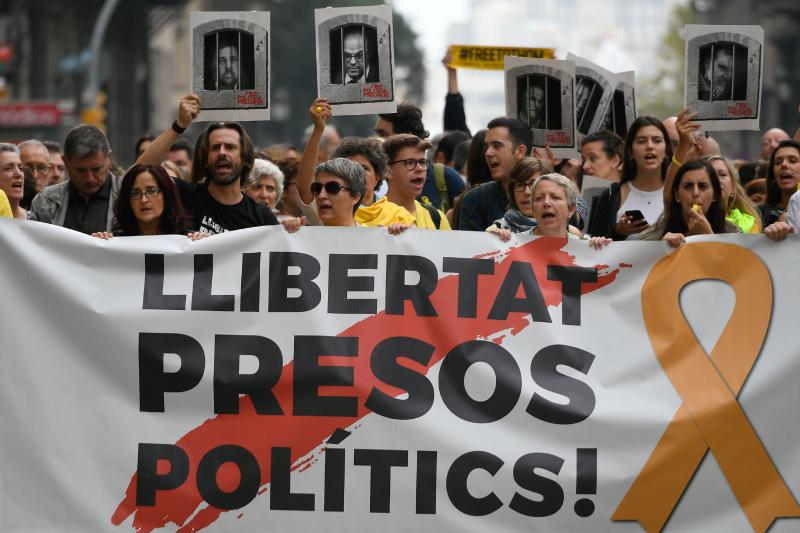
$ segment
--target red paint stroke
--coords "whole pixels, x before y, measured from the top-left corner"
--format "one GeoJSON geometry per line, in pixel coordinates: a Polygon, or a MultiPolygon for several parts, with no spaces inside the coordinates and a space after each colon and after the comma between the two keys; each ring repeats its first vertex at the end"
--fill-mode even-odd
{"type": "MultiPolygon", "coordinates": [[[[514,336],[529,325],[528,314],[511,313],[505,321],[490,320],[486,318],[512,261],[528,262],[532,265],[547,306],[556,306],[561,304],[561,282],[547,280],[547,265],[575,266],[575,258],[561,250],[567,243],[566,239],[540,238],[508,251],[508,255],[496,264],[494,275],[479,277],[477,318],[457,318],[457,300],[458,278],[454,274],[441,278],[431,298],[438,317],[418,317],[409,301],[403,315],[386,315],[383,311],[356,323],[338,335],[359,338],[359,353],[357,358],[342,358],[340,364],[353,363],[356,387],[345,388],[325,387],[323,394],[357,396],[359,408],[357,417],[325,417],[293,416],[293,361],[285,365],[280,379],[273,391],[285,414],[281,416],[256,415],[250,398],[242,397],[240,401],[240,413],[236,415],[219,415],[209,419],[178,440],[176,444],[188,453],[190,464],[188,480],[179,489],[157,493],[155,507],[136,507],[136,474],[131,479],[124,497],[110,520],[115,525],[120,525],[133,513],[133,526],[137,531],[147,533],[171,523],[181,526],[179,532],[197,531],[211,525],[225,511],[205,504],[197,489],[195,481],[199,461],[209,450],[223,444],[236,444],[249,450],[261,462],[261,485],[269,484],[271,477],[270,449],[277,446],[291,446],[293,462],[320,446],[336,429],[351,426],[370,413],[363,405],[373,386],[396,397],[405,392],[378,381],[370,372],[370,356],[376,344],[391,336],[411,336],[435,346],[435,351],[427,367],[408,360],[406,366],[425,373],[458,344],[478,338],[485,338],[509,329],[514,336]]],[[[586,294],[612,283],[619,273],[618,269],[599,277],[597,283],[582,285],[582,293],[586,294]]],[[[230,476],[225,485],[238,480],[239,472],[234,469],[220,469],[220,476],[230,476]]]]}
{"type": "Polygon", "coordinates": [[[621,269],[626,268],[628,269],[633,267],[633,265],[629,263],[626,263],[622,262],[624,263],[619,263],[619,268],[621,269]]]}

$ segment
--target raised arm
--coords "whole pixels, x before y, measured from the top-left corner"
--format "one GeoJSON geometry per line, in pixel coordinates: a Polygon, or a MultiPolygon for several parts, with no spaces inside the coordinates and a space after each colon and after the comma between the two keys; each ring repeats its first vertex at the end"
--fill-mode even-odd
{"type": "Polygon", "coordinates": [[[699,114],[691,111],[685,107],[677,116],[676,127],[679,137],[679,144],[665,178],[663,193],[665,208],[672,204],[673,200],[671,191],[673,182],[680,166],[685,163],[693,140],[694,132],[701,127],[699,123],[690,121],[699,114]],[[676,160],[680,165],[674,164],[676,160]]]}
{"type": "Polygon", "coordinates": [[[332,113],[332,109],[330,104],[326,98],[317,98],[311,105],[308,112],[314,127],[313,131],[304,149],[300,162],[296,179],[299,193],[303,203],[307,205],[311,203],[313,199],[310,189],[319,153],[319,147],[323,132],[328,119],[332,113]]]}
{"type": "Polygon", "coordinates": [[[466,122],[463,98],[458,89],[458,81],[456,68],[449,66],[452,58],[450,49],[449,48],[442,62],[447,71],[448,81],[448,91],[445,100],[445,105],[443,115],[443,131],[463,131],[471,136],[471,134],[466,122]]]}
{"type": "MultiPolygon", "coordinates": [[[[135,164],[149,164],[158,165],[168,158],[170,148],[181,134],[170,125],[167,129],[162,132],[147,148],[143,154],[136,160],[135,164]]],[[[186,129],[198,115],[200,108],[200,97],[194,94],[190,94],[181,98],[176,121],[178,127],[182,129],[186,129]]]]}

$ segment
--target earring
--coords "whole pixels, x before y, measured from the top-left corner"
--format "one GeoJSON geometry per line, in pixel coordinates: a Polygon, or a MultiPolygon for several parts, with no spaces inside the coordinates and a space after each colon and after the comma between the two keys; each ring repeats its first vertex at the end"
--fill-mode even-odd
{"type": "Polygon", "coordinates": [[[733,209],[735,202],[736,198],[734,194],[732,193],[731,193],[728,198],[728,210],[729,210],[733,209]]]}

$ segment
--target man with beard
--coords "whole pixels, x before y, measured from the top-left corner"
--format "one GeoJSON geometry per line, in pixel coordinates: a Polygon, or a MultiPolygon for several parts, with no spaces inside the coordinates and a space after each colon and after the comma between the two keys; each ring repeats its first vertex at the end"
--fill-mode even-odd
{"type": "MultiPolygon", "coordinates": [[[[187,199],[187,208],[194,217],[194,230],[210,234],[215,234],[252,227],[279,224],[276,218],[266,206],[259,205],[242,192],[241,185],[252,168],[255,155],[253,144],[241,125],[236,122],[217,122],[209,125],[198,141],[198,148],[194,155],[191,174],[194,185],[194,190],[180,196],[187,199]]],[[[137,164],[158,164],[166,158],[170,148],[199,113],[200,101],[198,95],[188,95],[181,99],[177,120],[151,143],[146,152],[139,157],[137,164]]],[[[176,183],[182,188],[182,179],[176,183]]]]}
{"type": "Polygon", "coordinates": [[[239,77],[239,52],[237,44],[233,42],[232,36],[236,36],[236,32],[221,32],[220,45],[218,55],[218,66],[217,70],[218,80],[218,90],[229,90],[238,89],[239,77]]]}
{"type": "Polygon", "coordinates": [[[273,213],[264,206],[256,204],[249,196],[243,194],[241,188],[244,179],[252,169],[254,157],[254,148],[251,141],[241,125],[235,122],[212,123],[202,135],[198,152],[193,163],[192,176],[196,186],[191,202],[190,208],[194,217],[196,230],[204,233],[215,234],[233,230],[279,223],[273,213]]]}

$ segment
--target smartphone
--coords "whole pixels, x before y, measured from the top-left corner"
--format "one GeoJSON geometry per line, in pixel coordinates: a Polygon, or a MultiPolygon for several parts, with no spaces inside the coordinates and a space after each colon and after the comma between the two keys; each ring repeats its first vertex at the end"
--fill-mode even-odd
{"type": "Polygon", "coordinates": [[[643,214],[640,210],[627,210],[629,211],[625,211],[625,215],[633,222],[637,222],[645,219],[644,215],[643,214]]]}

